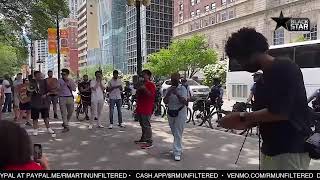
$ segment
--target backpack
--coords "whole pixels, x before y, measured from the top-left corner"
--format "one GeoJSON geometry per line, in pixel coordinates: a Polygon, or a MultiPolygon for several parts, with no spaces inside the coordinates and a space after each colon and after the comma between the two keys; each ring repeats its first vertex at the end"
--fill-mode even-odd
{"type": "Polygon", "coordinates": [[[209,94],[210,99],[214,100],[219,97],[220,97],[220,92],[221,94],[220,88],[222,87],[218,86],[214,86],[213,88],[212,86],[211,92],[209,94]]]}

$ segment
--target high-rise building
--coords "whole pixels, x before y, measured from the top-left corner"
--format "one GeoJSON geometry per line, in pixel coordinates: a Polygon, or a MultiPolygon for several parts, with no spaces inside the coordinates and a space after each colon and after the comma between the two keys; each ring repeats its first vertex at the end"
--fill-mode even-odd
{"type": "Polygon", "coordinates": [[[85,0],[80,6],[79,4],[78,13],[78,53],[79,61],[78,61],[80,69],[85,66],[86,66],[87,62],[87,56],[88,50],[96,48],[99,48],[99,41],[98,8],[98,0],[85,0]]]}
{"type": "Polygon", "coordinates": [[[99,0],[99,18],[100,40],[100,44],[101,48],[99,49],[101,54],[101,58],[95,58],[97,59],[101,59],[101,63],[111,65],[115,68],[125,73],[127,72],[126,46],[126,5],[127,1],[111,0],[99,0]]]}
{"type": "Polygon", "coordinates": [[[82,3],[82,1],[80,0],[69,0],[68,4],[70,12],[69,17],[69,18],[76,19],[77,19],[77,11],[80,3],[82,3]]]}
{"type": "Polygon", "coordinates": [[[270,45],[277,45],[292,42],[299,36],[304,36],[305,38],[310,40],[319,39],[320,35],[319,27],[320,21],[320,0],[293,0],[289,1],[269,0],[186,0],[174,0],[174,39],[185,38],[191,37],[194,34],[202,34],[206,36],[210,47],[217,51],[221,59],[225,59],[224,48],[226,42],[231,33],[235,32],[243,27],[253,27],[267,38],[270,45]],[[276,22],[272,20],[272,17],[279,17],[281,10],[285,17],[294,17],[309,18],[311,22],[311,32],[291,32],[287,31],[283,28],[279,28],[275,32],[276,22]]]}
{"type": "MultiPolygon", "coordinates": [[[[151,5],[147,7],[141,5],[141,29],[142,39],[141,37],[142,45],[142,52],[143,62],[146,62],[148,55],[159,50],[159,49],[167,47],[169,44],[172,36],[173,20],[173,0],[152,0],[151,5]]],[[[135,7],[127,7],[126,20],[127,18],[127,42],[126,44],[127,48],[128,70],[129,74],[135,74],[137,71],[137,61],[136,32],[136,11],[135,7]]]]}
{"type": "Polygon", "coordinates": [[[45,60],[48,56],[48,45],[47,40],[37,40],[33,42],[33,66],[34,70],[41,70],[45,69],[45,60]]]}

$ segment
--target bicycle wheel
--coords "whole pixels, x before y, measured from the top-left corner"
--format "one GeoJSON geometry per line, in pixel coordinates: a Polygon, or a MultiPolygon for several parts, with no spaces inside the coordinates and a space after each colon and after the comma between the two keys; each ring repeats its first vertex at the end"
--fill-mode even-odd
{"type": "Polygon", "coordinates": [[[197,110],[195,112],[194,110],[191,117],[194,125],[199,125],[199,126],[203,124],[201,124],[202,122],[203,117],[204,119],[204,112],[197,110]]]}
{"type": "Polygon", "coordinates": [[[188,106],[187,109],[187,116],[186,123],[189,123],[192,119],[192,115],[193,115],[191,110],[188,106]]]}
{"type": "Polygon", "coordinates": [[[85,112],[83,111],[85,111],[83,106],[84,105],[80,104],[77,106],[76,113],[76,117],[79,121],[83,121],[85,118],[85,112]]]}
{"type": "Polygon", "coordinates": [[[166,114],[166,106],[165,106],[161,104],[161,117],[163,118],[166,114]]]}
{"type": "Polygon", "coordinates": [[[218,111],[216,111],[211,114],[210,117],[209,122],[210,120],[211,126],[212,124],[216,125],[216,127],[215,125],[216,129],[225,129],[221,127],[220,127],[217,122],[218,121],[225,116],[231,112],[232,111],[228,111],[220,110],[218,111]]]}

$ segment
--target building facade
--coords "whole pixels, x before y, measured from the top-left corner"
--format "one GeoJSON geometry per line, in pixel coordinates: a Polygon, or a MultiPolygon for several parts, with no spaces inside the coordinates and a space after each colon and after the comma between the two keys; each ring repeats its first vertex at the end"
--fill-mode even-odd
{"type": "MultiPolygon", "coordinates": [[[[172,30],[173,26],[173,0],[152,0],[151,5],[147,7],[143,6],[141,8],[141,32],[142,36],[141,40],[142,44],[142,54],[143,62],[145,63],[148,55],[159,50],[159,49],[167,47],[170,43],[173,34],[172,30]]],[[[128,69],[128,73],[133,74],[137,73],[137,63],[136,30],[136,11],[135,7],[127,7],[126,17],[127,21],[127,41],[126,45],[127,49],[128,69]]]]}
{"type": "MultiPolygon", "coordinates": [[[[111,0],[99,0],[99,15],[100,45],[100,57],[97,58],[97,63],[113,66],[114,68],[119,70],[124,73],[127,73],[127,69],[126,46],[126,5],[127,1],[111,0]]],[[[99,52],[95,50],[92,55],[97,54],[99,57],[99,52]]]]}
{"type": "Polygon", "coordinates": [[[78,60],[79,67],[80,69],[85,66],[87,65],[87,56],[88,50],[95,48],[99,48],[99,30],[98,25],[99,27],[98,20],[98,0],[85,0],[78,8],[78,52],[79,62],[78,60]]]}
{"type": "Polygon", "coordinates": [[[79,6],[79,4],[83,3],[80,1],[82,0],[69,0],[68,3],[69,9],[70,11],[69,18],[76,19],[77,19],[77,10],[79,6]]]}
{"type": "Polygon", "coordinates": [[[32,61],[34,70],[40,70],[40,71],[46,68],[46,66],[45,61],[48,56],[48,45],[47,40],[37,40],[33,42],[33,59],[32,61]]]}
{"type": "Polygon", "coordinates": [[[200,0],[174,0],[174,39],[187,38],[195,34],[202,34],[206,36],[210,47],[217,51],[221,59],[225,59],[224,48],[226,42],[231,33],[235,32],[243,27],[253,27],[267,38],[270,45],[276,45],[293,42],[300,36],[304,36],[308,40],[319,39],[320,35],[319,27],[320,23],[320,0],[200,0]],[[284,17],[300,17],[309,18],[311,22],[311,32],[290,32],[281,27],[275,32],[276,22],[272,20],[272,17],[279,17],[281,10],[283,13],[284,17]]]}

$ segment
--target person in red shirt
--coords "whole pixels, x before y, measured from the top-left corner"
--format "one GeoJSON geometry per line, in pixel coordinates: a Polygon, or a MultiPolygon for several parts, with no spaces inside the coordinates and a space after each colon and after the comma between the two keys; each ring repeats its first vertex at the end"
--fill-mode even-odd
{"type": "Polygon", "coordinates": [[[0,170],[48,170],[49,168],[47,159],[44,155],[40,160],[38,160],[39,164],[31,160],[32,150],[32,143],[25,129],[20,127],[19,125],[13,122],[9,121],[2,120],[0,123],[0,144],[1,142],[0,151],[0,170]]]}
{"type": "Polygon", "coordinates": [[[140,139],[140,140],[135,141],[136,144],[142,144],[141,148],[143,149],[147,149],[152,147],[153,146],[152,135],[152,131],[150,121],[151,117],[153,113],[155,97],[156,93],[156,87],[154,83],[150,81],[152,74],[149,70],[142,70],[142,75],[144,79],[144,84],[137,89],[137,102],[136,113],[136,117],[139,122],[142,129],[142,135],[140,139]]]}

